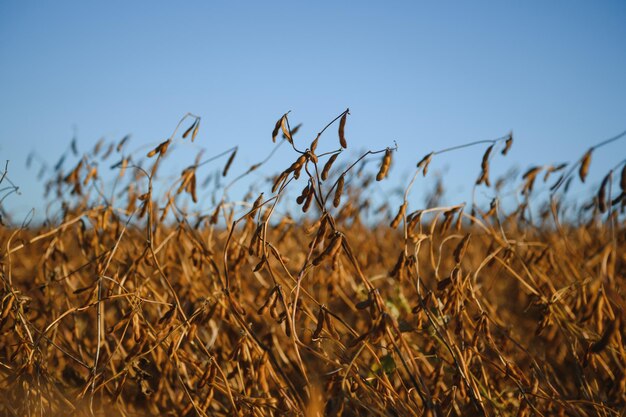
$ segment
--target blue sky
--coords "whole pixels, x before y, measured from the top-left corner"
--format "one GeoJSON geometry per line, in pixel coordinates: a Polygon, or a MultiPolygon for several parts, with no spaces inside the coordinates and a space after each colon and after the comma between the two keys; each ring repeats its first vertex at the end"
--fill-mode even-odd
{"type": "MultiPolygon", "coordinates": [[[[88,3],[75,1],[41,2],[1,1],[0,10],[0,161],[10,160],[10,178],[22,187],[22,195],[9,198],[4,204],[17,214],[40,205],[41,185],[35,180],[36,170],[24,168],[27,154],[33,149],[54,163],[76,131],[80,150],[88,149],[100,138],[119,139],[130,132],[135,146],[156,144],[167,137],[182,115],[190,111],[204,118],[197,143],[215,154],[236,144],[241,146],[238,164],[252,164],[271,149],[270,134],[277,117],[290,109],[293,122],[303,122],[302,136],[308,144],[318,130],[348,106],[352,110],[345,133],[351,150],[383,148],[397,142],[400,151],[396,156],[390,181],[403,184],[419,159],[429,151],[479,139],[495,138],[514,130],[516,143],[507,159],[496,161],[498,170],[577,159],[589,145],[626,130],[626,3],[621,1],[427,2],[231,2],[221,1],[88,3]]],[[[445,172],[451,192],[468,190],[478,174],[483,147],[449,155],[433,163],[432,170],[445,172]]],[[[626,155],[626,141],[620,141],[596,153],[590,176],[595,181],[626,155]]],[[[285,151],[273,162],[275,172],[285,167],[293,158],[285,151]]],[[[181,170],[193,157],[191,148],[181,152],[181,170]]],[[[335,129],[327,135],[328,149],[336,147],[335,129]]]]}

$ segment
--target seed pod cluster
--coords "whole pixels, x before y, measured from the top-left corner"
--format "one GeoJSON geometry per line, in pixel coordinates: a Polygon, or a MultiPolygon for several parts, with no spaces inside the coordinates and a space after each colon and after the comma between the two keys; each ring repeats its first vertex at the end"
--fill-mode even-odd
{"type": "Polygon", "coordinates": [[[182,138],[185,139],[189,136],[190,133],[192,133],[192,137],[191,139],[192,143],[194,141],[199,129],[200,123],[200,117],[196,118],[195,119],[191,126],[183,133],[182,138]]]}
{"type": "Polygon", "coordinates": [[[159,157],[164,155],[166,152],[171,142],[171,140],[169,139],[161,143],[147,154],[147,157],[150,158],[157,154],[158,152],[159,156],[159,157]]]}
{"type": "Polygon", "coordinates": [[[189,167],[182,171],[181,176],[181,181],[176,194],[180,194],[183,190],[190,194],[194,202],[197,202],[196,185],[196,171],[195,167],[189,167]]]}
{"type": "Polygon", "coordinates": [[[302,154],[298,158],[286,171],[288,173],[294,172],[294,177],[298,179],[299,173],[300,171],[306,162],[307,158],[306,154],[302,154]]]}

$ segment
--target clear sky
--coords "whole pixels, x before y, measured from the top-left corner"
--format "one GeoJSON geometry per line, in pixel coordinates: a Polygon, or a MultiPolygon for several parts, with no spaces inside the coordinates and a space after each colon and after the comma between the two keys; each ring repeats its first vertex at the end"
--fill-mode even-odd
{"type": "MultiPolygon", "coordinates": [[[[39,204],[42,186],[35,181],[36,170],[25,170],[25,158],[32,149],[55,162],[76,131],[80,150],[88,149],[101,137],[119,139],[130,132],[135,146],[160,143],[186,111],[203,116],[203,127],[197,142],[215,154],[235,144],[241,145],[239,164],[252,164],[271,149],[270,133],[278,116],[291,109],[292,122],[303,122],[302,136],[308,143],[319,129],[347,107],[352,110],[345,133],[351,149],[379,149],[397,142],[399,150],[391,176],[401,185],[425,152],[473,140],[495,138],[513,130],[516,144],[499,169],[572,160],[579,157],[589,145],[626,130],[626,1],[442,1],[368,2],[188,1],[184,2],[136,1],[4,1],[0,2],[0,161],[10,160],[10,178],[22,187],[22,195],[9,198],[5,204],[18,213],[39,204]]],[[[430,168],[445,172],[453,191],[470,188],[479,171],[481,149],[451,154],[430,168]]],[[[621,140],[595,155],[590,178],[626,156],[626,142],[621,140]]],[[[284,153],[275,161],[277,171],[291,162],[284,153]]],[[[335,130],[327,136],[335,148],[335,130]]]]}

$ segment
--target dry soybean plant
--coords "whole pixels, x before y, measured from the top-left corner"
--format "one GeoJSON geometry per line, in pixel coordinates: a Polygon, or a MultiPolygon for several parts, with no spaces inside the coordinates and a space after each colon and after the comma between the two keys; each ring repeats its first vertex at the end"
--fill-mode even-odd
{"type": "MultiPolygon", "coordinates": [[[[77,160],[72,169],[64,169],[64,158],[52,168],[36,154],[27,163],[41,165],[47,191],[60,206],[61,216],[40,226],[14,224],[4,209],[0,237],[0,390],[0,414],[10,416],[116,415],[253,416],[468,416],[619,416],[626,406],[626,361],[624,322],[626,159],[611,167],[588,203],[579,206],[567,193],[572,183],[586,180],[594,153],[626,136],[626,132],[591,147],[577,162],[531,167],[504,192],[505,179],[493,179],[489,169],[493,158],[504,158],[513,145],[513,134],[427,153],[420,161],[398,207],[386,204],[376,181],[387,181],[396,149],[395,145],[349,157],[348,109],[322,128],[311,142],[302,139],[286,113],[275,123],[267,158],[237,173],[236,147],[204,160],[202,153],[172,181],[158,173],[179,143],[197,139],[201,118],[187,113],[169,138],[149,150],[128,151],[129,139],[101,143],[80,157],[74,140],[64,154],[77,160]],[[475,200],[454,205],[418,204],[411,191],[415,181],[424,181],[432,162],[471,146],[485,146],[474,189],[487,189],[494,197],[489,204],[475,200]],[[242,202],[230,199],[228,192],[236,182],[265,170],[278,146],[290,146],[295,161],[251,191],[242,202]],[[193,209],[208,194],[213,196],[211,209],[193,209]],[[221,163],[218,173],[203,180],[207,167],[221,163]],[[516,206],[502,202],[507,193],[516,196],[516,206]],[[295,207],[303,211],[297,217],[286,214],[295,207]]],[[[3,201],[18,189],[4,169],[0,182],[3,201]]],[[[439,182],[432,203],[444,190],[439,182]]]]}

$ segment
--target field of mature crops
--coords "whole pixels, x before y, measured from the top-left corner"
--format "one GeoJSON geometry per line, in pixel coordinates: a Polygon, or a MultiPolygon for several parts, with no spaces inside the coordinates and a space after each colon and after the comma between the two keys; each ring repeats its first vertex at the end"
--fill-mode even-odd
{"type": "MultiPolygon", "coordinates": [[[[432,182],[427,170],[432,159],[462,157],[465,147],[484,147],[484,157],[476,162],[476,187],[493,194],[493,201],[438,206],[439,185],[428,204],[417,207],[410,182],[399,205],[385,204],[385,195],[374,198],[366,190],[386,179],[396,149],[384,148],[351,158],[346,150],[346,109],[314,138],[301,138],[285,114],[267,135],[268,158],[233,175],[237,149],[204,159],[202,155],[168,186],[155,186],[161,163],[175,153],[170,144],[195,140],[201,119],[187,114],[170,137],[147,154],[127,152],[128,141],[101,143],[66,170],[61,163],[48,172],[47,193],[61,208],[62,216],[41,226],[8,226],[0,226],[0,414],[10,416],[114,415],[369,416],[493,416],[622,416],[626,405],[626,347],[623,312],[626,271],[626,161],[619,161],[580,206],[567,196],[569,185],[585,182],[595,151],[624,138],[623,134],[581,151],[581,159],[567,164],[534,167],[506,184],[490,175],[490,161],[505,156],[514,143],[512,135],[441,150],[416,158],[415,181],[432,182]],[[242,201],[229,200],[227,189],[253,172],[272,164],[272,148],[281,145],[292,148],[293,162],[242,201]],[[214,181],[197,179],[208,162],[223,165],[221,190],[212,189],[214,181]],[[208,191],[219,196],[209,212],[195,211],[193,203],[208,191]],[[516,193],[518,206],[501,204],[501,193],[516,193]],[[114,192],[105,191],[104,182],[114,181],[114,192]],[[539,186],[548,191],[535,198],[539,186]]],[[[0,181],[4,194],[20,182],[8,170],[0,181]]]]}

